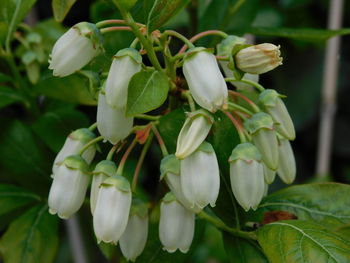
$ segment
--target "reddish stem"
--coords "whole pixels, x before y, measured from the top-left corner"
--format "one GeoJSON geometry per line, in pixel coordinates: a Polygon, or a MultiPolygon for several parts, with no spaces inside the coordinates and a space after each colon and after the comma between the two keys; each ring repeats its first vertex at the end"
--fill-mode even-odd
{"type": "Polygon", "coordinates": [[[157,139],[158,142],[162,152],[164,156],[168,155],[168,152],[165,145],[164,141],[161,136],[159,132],[154,124],[152,124],[152,130],[157,139]]]}
{"type": "Polygon", "coordinates": [[[128,157],[132,150],[135,146],[137,144],[137,140],[136,135],[135,137],[131,144],[130,144],[122,157],[121,161],[120,161],[117,171],[117,173],[115,174],[122,175],[124,166],[128,157]]]}
{"type": "Polygon", "coordinates": [[[125,26],[116,26],[114,27],[110,27],[104,28],[100,30],[102,32],[100,33],[105,33],[115,31],[132,31],[131,27],[125,26]]]}
{"type": "MultiPolygon", "coordinates": [[[[120,19],[109,19],[111,20],[107,20],[101,21],[96,24],[98,28],[99,27],[100,27],[112,24],[126,24],[128,23],[124,20],[120,19]]],[[[137,25],[141,27],[141,26],[145,26],[145,25],[140,23],[136,23],[137,25]]]]}
{"type": "MultiPolygon", "coordinates": [[[[199,33],[188,40],[193,43],[199,39],[206,36],[211,35],[216,35],[223,36],[223,32],[218,30],[210,30],[206,31],[199,33]]],[[[185,43],[178,53],[179,54],[184,53],[188,47],[185,43]]]]}

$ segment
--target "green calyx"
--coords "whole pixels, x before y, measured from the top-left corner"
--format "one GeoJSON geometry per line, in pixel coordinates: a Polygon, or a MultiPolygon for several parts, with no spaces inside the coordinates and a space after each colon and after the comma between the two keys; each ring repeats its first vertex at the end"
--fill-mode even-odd
{"type": "Polygon", "coordinates": [[[269,107],[275,107],[278,102],[279,99],[282,98],[287,97],[285,96],[280,94],[276,91],[272,89],[265,89],[259,96],[259,102],[263,105],[269,107]]]}
{"type": "Polygon", "coordinates": [[[98,50],[102,51],[104,50],[103,45],[103,37],[100,31],[95,24],[86,22],[81,22],[77,24],[72,27],[77,30],[83,36],[89,38],[92,42],[95,49],[100,49],[98,50]]]}
{"type": "Polygon", "coordinates": [[[254,134],[255,133],[261,129],[269,129],[269,130],[273,129],[273,121],[272,117],[268,114],[263,112],[259,112],[259,113],[254,114],[251,118],[246,121],[245,120],[244,126],[246,129],[250,134],[254,134]]]}
{"type": "Polygon", "coordinates": [[[117,175],[114,175],[114,176],[107,178],[101,185],[101,187],[114,187],[119,190],[127,193],[131,191],[131,189],[129,181],[125,178],[121,176],[117,175]]]}
{"type": "Polygon", "coordinates": [[[169,203],[175,201],[177,201],[177,199],[173,193],[172,192],[168,192],[163,198],[162,201],[165,203],[169,203]]]}
{"type": "Polygon", "coordinates": [[[85,160],[79,155],[73,155],[66,157],[63,162],[63,166],[64,164],[67,168],[75,170],[78,170],[84,173],[85,174],[89,172],[89,166],[85,160]]]}
{"type": "Polygon", "coordinates": [[[84,144],[88,143],[88,142],[96,137],[94,133],[90,130],[87,128],[81,128],[72,132],[69,136],[72,140],[76,140],[80,141],[84,144]]]}
{"type": "Polygon", "coordinates": [[[96,165],[96,166],[93,172],[92,171],[93,175],[103,174],[110,177],[114,175],[115,174],[117,169],[116,164],[112,161],[108,160],[104,160],[100,162],[96,165]]]}
{"type": "Polygon", "coordinates": [[[221,41],[217,46],[217,54],[220,56],[228,56],[232,55],[232,52],[235,46],[237,45],[241,45],[245,44],[246,40],[247,39],[243,38],[233,35],[229,35],[229,36],[221,41]]]}
{"type": "Polygon", "coordinates": [[[249,143],[241,143],[234,148],[231,155],[228,160],[229,162],[233,162],[239,160],[248,161],[246,162],[252,161],[256,161],[260,162],[262,159],[262,157],[260,153],[256,147],[253,144],[249,143]]]}
{"type": "Polygon", "coordinates": [[[192,120],[193,120],[198,117],[202,116],[206,118],[210,124],[213,124],[214,123],[214,119],[213,115],[212,115],[207,111],[203,109],[201,109],[193,112],[189,112],[187,113],[187,117],[192,120]]]}
{"type": "Polygon", "coordinates": [[[132,203],[132,205],[130,211],[130,215],[136,215],[140,217],[141,218],[146,218],[148,215],[148,204],[138,198],[133,198],[132,203]]]}
{"type": "Polygon", "coordinates": [[[205,141],[203,141],[201,145],[197,148],[196,152],[199,151],[205,152],[207,153],[211,153],[215,152],[214,149],[211,144],[205,141]]]}
{"type": "Polygon", "coordinates": [[[167,173],[171,173],[176,175],[180,175],[180,161],[176,158],[174,154],[172,154],[165,156],[161,161],[160,167],[161,177],[160,175],[160,180],[162,180],[167,173]]]}
{"type": "Polygon", "coordinates": [[[142,62],[142,57],[138,51],[136,49],[132,48],[125,48],[123,49],[118,51],[114,57],[112,58],[116,59],[121,58],[127,56],[128,56],[133,59],[136,63],[141,64],[142,62]]]}
{"type": "Polygon", "coordinates": [[[213,49],[211,49],[203,47],[194,47],[196,48],[192,48],[187,51],[185,56],[184,59],[185,60],[193,58],[194,56],[195,55],[200,52],[205,52],[212,53],[214,52],[213,49]]]}

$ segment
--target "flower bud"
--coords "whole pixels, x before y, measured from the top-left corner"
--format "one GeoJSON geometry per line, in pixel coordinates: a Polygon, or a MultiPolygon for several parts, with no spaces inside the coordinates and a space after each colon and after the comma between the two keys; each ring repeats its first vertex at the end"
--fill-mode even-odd
{"type": "Polygon", "coordinates": [[[93,172],[92,171],[93,177],[91,186],[90,199],[90,204],[91,212],[93,215],[95,208],[97,199],[100,186],[107,178],[113,176],[116,172],[117,168],[115,163],[112,161],[107,160],[103,160],[97,164],[93,172]]]}
{"type": "MultiPolygon", "coordinates": [[[[63,146],[55,158],[54,163],[52,169],[53,175],[57,173],[57,170],[60,163],[64,161],[65,158],[71,155],[77,154],[82,147],[91,140],[95,138],[95,134],[87,128],[82,128],[72,132],[67,138],[63,146]]],[[[95,145],[93,145],[86,149],[82,155],[83,158],[89,165],[93,159],[95,155],[96,149],[95,145]]]]}
{"type": "Polygon", "coordinates": [[[255,114],[249,119],[245,123],[245,127],[252,136],[253,143],[258,149],[262,155],[262,158],[265,164],[272,170],[276,170],[278,166],[278,145],[277,136],[273,126],[273,121],[270,115],[262,112],[260,112],[255,114]]]}
{"type": "Polygon", "coordinates": [[[261,162],[261,155],[258,150],[253,144],[249,143],[243,143],[236,146],[233,150],[231,155],[229,159],[230,165],[230,175],[231,187],[234,195],[238,203],[247,211],[251,208],[254,210],[257,208],[260,202],[263,197],[265,186],[263,166],[261,162]]]}
{"type": "Polygon", "coordinates": [[[283,182],[287,184],[291,184],[295,180],[296,174],[296,165],[294,156],[292,148],[289,141],[285,139],[280,139],[279,142],[279,155],[280,157],[279,166],[277,170],[277,173],[283,182]]]}
{"type": "Polygon", "coordinates": [[[125,109],[115,109],[108,105],[106,101],[105,95],[100,91],[98,102],[97,111],[97,126],[98,130],[102,136],[112,144],[115,144],[129,135],[132,129],[133,125],[133,118],[125,116],[125,109]]]}
{"type": "Polygon", "coordinates": [[[295,131],[294,127],[293,122],[283,101],[282,102],[283,95],[278,94],[275,90],[267,89],[260,94],[259,99],[260,103],[264,106],[266,112],[270,114],[275,123],[275,127],[276,131],[289,140],[295,140],[295,131]]]}
{"type": "Polygon", "coordinates": [[[113,61],[110,69],[108,75],[106,82],[106,87],[105,91],[107,103],[113,108],[122,109],[126,107],[127,99],[128,86],[131,79],[133,75],[141,70],[142,57],[137,50],[130,48],[119,50],[113,58],[113,61]]]}
{"type": "Polygon", "coordinates": [[[183,71],[185,77],[190,91],[195,101],[202,107],[212,112],[222,108],[227,104],[228,93],[226,84],[218,65],[215,56],[203,48],[196,48],[188,51],[187,55],[184,60],[183,71]]]}
{"type": "Polygon", "coordinates": [[[181,174],[180,178],[182,191],[186,199],[191,203],[191,207],[197,206],[202,209],[209,204],[214,207],[219,193],[220,185],[220,178],[219,167],[215,152],[212,146],[208,142],[203,142],[195,152],[180,161],[181,167],[181,174]]]}
{"type": "Polygon", "coordinates": [[[170,154],[172,155],[168,155],[162,159],[160,167],[161,173],[161,179],[162,181],[163,177],[171,191],[175,196],[180,203],[187,209],[197,213],[201,211],[201,208],[194,204],[194,205],[189,202],[184,195],[181,187],[180,174],[180,161],[174,156],[176,155],[170,154]]]}
{"type": "Polygon", "coordinates": [[[146,204],[139,204],[131,206],[131,208],[127,226],[123,234],[120,239],[120,248],[122,253],[127,260],[135,261],[137,257],[141,254],[145,247],[147,239],[148,233],[148,210],[146,204]]]}
{"type": "Polygon", "coordinates": [[[280,57],[280,46],[276,46],[272,44],[268,43],[264,43],[262,44],[254,45],[240,50],[235,57],[235,61],[238,68],[244,72],[255,74],[262,74],[274,69],[275,68],[280,65],[282,65],[282,57],[280,57]]]}
{"type": "Polygon", "coordinates": [[[195,151],[203,141],[204,141],[208,134],[214,121],[213,117],[209,113],[204,110],[197,110],[199,111],[187,113],[189,114],[179,134],[177,141],[177,146],[175,155],[178,159],[182,159],[186,157],[195,151]]]}
{"type": "Polygon", "coordinates": [[[77,24],[70,29],[58,39],[53,48],[50,58],[50,62],[49,69],[53,69],[53,75],[56,76],[63,77],[71,74],[85,66],[88,63],[102,50],[102,36],[95,24],[84,22],[82,22],[77,24]]]}
{"type": "Polygon", "coordinates": [[[195,226],[195,214],[184,207],[178,202],[173,194],[169,193],[163,198],[160,209],[159,236],[161,242],[164,247],[163,249],[169,251],[167,252],[172,253],[179,249],[182,253],[186,253],[189,249],[193,239],[195,226]]]}
{"type": "Polygon", "coordinates": [[[97,238],[98,242],[104,241],[106,243],[110,243],[117,244],[127,225],[131,203],[131,191],[129,182],[123,177],[114,175],[116,176],[107,178],[101,185],[99,190],[95,209],[93,217],[93,225],[95,234],[97,238]]]}
{"type": "Polygon", "coordinates": [[[82,157],[78,155],[73,155],[66,158],[58,167],[53,180],[49,194],[48,201],[49,211],[52,215],[57,213],[60,218],[64,219],[68,218],[76,212],[77,212],[83,203],[88,185],[91,177],[87,175],[88,169],[88,165],[82,157]]]}
{"type": "Polygon", "coordinates": [[[265,183],[267,184],[271,184],[275,180],[276,172],[277,171],[272,170],[265,165],[267,164],[263,164],[264,172],[265,183]]]}

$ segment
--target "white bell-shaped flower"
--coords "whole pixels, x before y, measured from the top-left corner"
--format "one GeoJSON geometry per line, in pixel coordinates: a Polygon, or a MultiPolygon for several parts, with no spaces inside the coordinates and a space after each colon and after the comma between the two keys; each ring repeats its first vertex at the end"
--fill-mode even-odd
{"type": "Polygon", "coordinates": [[[139,255],[141,254],[145,247],[147,239],[148,233],[148,210],[146,204],[138,204],[132,206],[129,217],[127,226],[123,234],[120,239],[119,243],[121,251],[124,257],[128,260],[134,262],[139,255]]]}
{"type": "Polygon", "coordinates": [[[275,123],[276,131],[289,140],[295,140],[295,130],[293,122],[284,103],[281,98],[285,96],[278,94],[275,90],[269,89],[264,90],[259,96],[259,100],[264,107],[265,111],[270,114],[275,123]]]}
{"type": "Polygon", "coordinates": [[[49,69],[53,69],[53,75],[56,76],[63,77],[71,74],[85,66],[88,63],[102,50],[102,36],[95,24],[84,22],[82,22],[77,24],[70,29],[58,39],[53,48],[50,58],[50,62],[49,69]]]}
{"type": "Polygon", "coordinates": [[[101,242],[117,244],[127,225],[131,203],[131,191],[129,182],[123,177],[115,175],[115,176],[107,178],[101,185],[98,194],[96,205],[93,216],[93,223],[94,231],[98,241],[101,242]]]}
{"type": "Polygon", "coordinates": [[[264,176],[266,184],[272,184],[275,179],[276,175],[276,171],[272,170],[269,168],[264,164],[263,163],[264,172],[264,176]]]}
{"type": "Polygon", "coordinates": [[[97,164],[93,172],[92,171],[93,176],[92,180],[90,196],[90,204],[91,212],[93,215],[95,208],[97,199],[101,184],[109,177],[113,176],[116,172],[117,168],[115,163],[112,161],[107,160],[103,160],[97,164]]]}
{"type": "Polygon", "coordinates": [[[181,185],[180,174],[180,161],[174,156],[176,155],[170,154],[172,155],[168,155],[162,159],[160,167],[161,173],[161,181],[163,178],[171,191],[175,196],[180,203],[187,209],[197,213],[201,211],[201,208],[187,200],[183,193],[181,185]]]}
{"type": "Polygon", "coordinates": [[[227,103],[228,92],[224,78],[221,73],[217,62],[215,56],[202,47],[189,50],[184,60],[183,68],[183,72],[192,95],[195,101],[202,107],[211,112],[214,112],[219,109],[224,108],[227,103]]]}
{"type": "MultiPolygon", "coordinates": [[[[63,146],[55,158],[54,163],[52,168],[53,176],[57,171],[58,167],[61,162],[63,162],[66,157],[77,154],[82,147],[91,140],[95,138],[95,134],[87,128],[82,128],[72,132],[67,138],[63,146]]],[[[82,155],[82,156],[89,165],[93,159],[95,155],[96,149],[95,144],[86,149],[82,155]]]]}
{"type": "Polygon", "coordinates": [[[296,174],[296,164],[294,154],[291,145],[289,141],[285,139],[280,139],[279,142],[279,153],[280,157],[279,166],[277,170],[277,173],[283,182],[287,184],[291,184],[295,180],[296,174]]]}
{"type": "Polygon", "coordinates": [[[205,139],[207,136],[211,128],[214,121],[213,117],[207,112],[203,110],[199,110],[197,111],[188,113],[188,116],[179,134],[177,141],[177,146],[175,156],[179,159],[185,158],[196,150],[205,139]]]}
{"type": "Polygon", "coordinates": [[[66,158],[58,167],[51,186],[48,199],[49,211],[52,215],[57,213],[59,217],[63,219],[67,219],[76,212],[77,212],[83,203],[88,185],[90,181],[90,176],[87,174],[88,170],[88,165],[82,157],[78,155],[73,155],[66,158]]]}
{"type": "Polygon", "coordinates": [[[97,126],[98,130],[103,137],[111,143],[115,144],[129,135],[132,129],[133,125],[133,118],[125,116],[125,109],[117,109],[113,108],[106,102],[106,98],[102,90],[99,95],[98,101],[97,112],[97,126]]]}
{"type": "Polygon", "coordinates": [[[195,214],[184,207],[177,201],[175,197],[172,193],[168,193],[163,199],[160,209],[159,236],[161,242],[163,246],[163,249],[171,253],[175,252],[178,248],[182,253],[186,253],[189,249],[193,239],[195,227],[195,214]]]}
{"type": "Polygon", "coordinates": [[[185,197],[191,203],[191,208],[197,206],[202,209],[209,204],[214,207],[219,193],[220,185],[220,175],[218,161],[213,147],[208,142],[203,142],[195,152],[180,161],[181,169],[180,178],[182,191],[185,197]]]}
{"type": "Polygon", "coordinates": [[[107,103],[113,108],[122,109],[126,107],[129,82],[133,75],[141,70],[142,57],[137,50],[130,48],[119,50],[113,58],[112,64],[110,68],[106,82],[106,87],[105,91],[107,103]]]}
{"type": "Polygon", "coordinates": [[[278,151],[278,146],[277,135],[274,129],[272,117],[268,114],[263,112],[260,112],[255,114],[249,119],[245,122],[245,126],[248,131],[252,136],[253,143],[257,147],[261,154],[264,162],[271,170],[276,170],[278,166],[278,160],[279,156],[278,151]]]}
{"type": "Polygon", "coordinates": [[[264,194],[265,188],[264,173],[261,155],[258,150],[253,144],[249,143],[243,143],[236,146],[232,152],[229,160],[230,164],[230,175],[231,187],[234,195],[238,203],[247,211],[251,208],[254,210],[257,208],[264,194]]]}

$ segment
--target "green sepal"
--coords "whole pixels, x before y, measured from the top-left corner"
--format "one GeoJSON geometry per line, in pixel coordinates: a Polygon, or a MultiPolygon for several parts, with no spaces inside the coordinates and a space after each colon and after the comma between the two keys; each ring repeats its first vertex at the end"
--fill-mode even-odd
{"type": "Polygon", "coordinates": [[[180,162],[176,157],[174,154],[172,154],[165,156],[161,161],[160,168],[161,176],[160,174],[160,179],[161,181],[168,172],[169,172],[176,175],[180,175],[180,162]]]}
{"type": "Polygon", "coordinates": [[[125,192],[130,192],[131,190],[130,184],[128,180],[125,178],[119,175],[114,175],[114,176],[107,178],[101,185],[101,187],[114,187],[119,190],[125,192]]]}
{"type": "Polygon", "coordinates": [[[241,143],[234,148],[228,161],[231,162],[238,160],[241,160],[249,162],[252,161],[256,161],[260,162],[262,159],[262,157],[258,149],[253,144],[249,143],[241,143]]]}
{"type": "Polygon", "coordinates": [[[110,177],[114,175],[116,172],[117,168],[116,164],[112,161],[108,160],[101,160],[96,166],[93,172],[91,173],[94,175],[102,174],[110,177]]]}
{"type": "Polygon", "coordinates": [[[277,103],[279,98],[284,98],[287,96],[278,93],[278,92],[272,89],[266,89],[260,94],[258,99],[261,104],[268,107],[275,107],[277,103]]]}
{"type": "Polygon", "coordinates": [[[103,43],[103,37],[100,31],[96,25],[92,23],[86,22],[81,22],[77,24],[72,27],[77,30],[78,30],[79,33],[85,37],[89,38],[92,42],[93,44],[95,49],[99,49],[101,53],[103,50],[104,52],[103,43]]]}
{"type": "Polygon", "coordinates": [[[62,163],[64,165],[68,168],[71,169],[78,170],[84,173],[85,174],[89,172],[89,166],[85,160],[79,155],[72,155],[67,157],[66,157],[62,163]]]}
{"type": "Polygon", "coordinates": [[[115,59],[121,58],[127,56],[128,56],[133,59],[136,63],[141,64],[142,62],[142,57],[138,51],[136,49],[132,48],[125,48],[123,49],[118,51],[113,57],[115,59]]]}
{"type": "Polygon", "coordinates": [[[94,133],[90,130],[87,128],[81,128],[72,132],[68,137],[72,139],[72,140],[76,140],[80,141],[84,144],[88,143],[88,142],[96,137],[94,133]]]}
{"type": "Polygon", "coordinates": [[[259,113],[254,114],[251,118],[245,121],[244,126],[246,129],[250,134],[254,134],[255,133],[261,129],[269,129],[269,130],[273,129],[273,125],[274,123],[272,117],[268,114],[263,112],[259,112],[259,113]]]}
{"type": "Polygon", "coordinates": [[[247,39],[243,38],[233,35],[229,35],[229,36],[221,41],[217,46],[217,54],[220,56],[228,56],[232,55],[232,51],[235,46],[237,45],[241,45],[245,44],[246,40],[247,39]]]}
{"type": "Polygon", "coordinates": [[[132,203],[132,205],[130,211],[130,215],[137,215],[142,218],[146,218],[148,215],[148,204],[138,198],[133,198],[132,203]]]}
{"type": "Polygon", "coordinates": [[[187,51],[186,54],[184,58],[184,60],[192,58],[193,56],[199,52],[207,52],[212,54],[213,52],[214,54],[214,50],[212,48],[198,47],[194,47],[196,48],[192,48],[187,51]]]}
{"type": "Polygon", "coordinates": [[[173,193],[172,192],[168,192],[163,198],[162,201],[165,203],[169,203],[175,201],[177,201],[177,199],[173,193]]]}
{"type": "Polygon", "coordinates": [[[214,123],[214,119],[213,115],[208,112],[207,110],[201,109],[193,112],[187,112],[186,114],[188,118],[192,120],[200,116],[201,116],[205,117],[208,121],[209,122],[212,124],[214,123]]]}
{"type": "Polygon", "coordinates": [[[215,152],[214,149],[211,144],[205,141],[203,141],[201,145],[197,148],[196,152],[199,151],[205,152],[207,153],[211,153],[215,152]]]}

